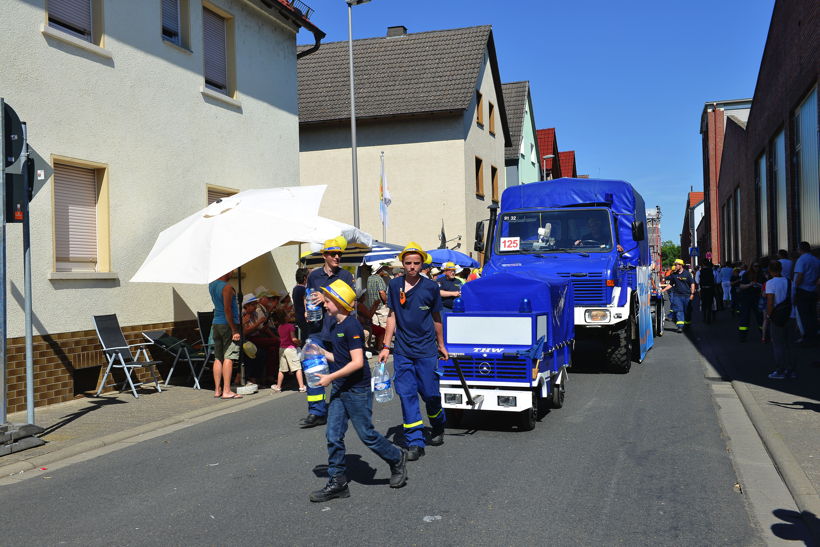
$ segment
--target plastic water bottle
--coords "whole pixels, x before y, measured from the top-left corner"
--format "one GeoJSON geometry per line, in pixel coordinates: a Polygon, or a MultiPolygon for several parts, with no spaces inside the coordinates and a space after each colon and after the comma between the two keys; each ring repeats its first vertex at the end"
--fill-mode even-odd
{"type": "Polygon", "coordinates": [[[390,375],[388,374],[384,363],[380,363],[376,365],[371,373],[372,391],[374,392],[376,401],[380,403],[388,402],[392,400],[394,395],[394,392],[390,375]]]}
{"type": "Polygon", "coordinates": [[[308,341],[301,354],[302,366],[308,386],[313,387],[320,387],[318,374],[328,374],[329,370],[328,364],[326,359],[320,348],[314,342],[308,341]]]}
{"type": "Polygon", "coordinates": [[[317,304],[313,303],[311,296],[317,289],[307,289],[306,296],[306,304],[307,316],[306,318],[308,322],[318,322],[322,320],[323,314],[321,304],[317,304]]]}

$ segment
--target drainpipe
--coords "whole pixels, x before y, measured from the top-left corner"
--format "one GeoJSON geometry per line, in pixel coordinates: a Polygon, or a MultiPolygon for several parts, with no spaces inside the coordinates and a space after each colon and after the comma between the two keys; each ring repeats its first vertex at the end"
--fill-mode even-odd
{"type": "Polygon", "coordinates": [[[314,35],[315,42],[313,46],[301,52],[297,53],[297,59],[304,57],[318,50],[320,46],[321,41],[326,35],[324,32],[315,27],[310,29],[314,35]]]}
{"type": "MultiPolygon", "coordinates": [[[[308,29],[313,33],[315,42],[313,46],[301,52],[297,53],[297,59],[304,57],[318,50],[320,46],[320,42],[327,35],[325,33],[311,23],[307,19],[303,19],[295,22],[301,26],[308,29]]],[[[284,6],[275,0],[260,0],[264,6],[270,9],[277,8],[280,14],[289,19],[293,18],[295,14],[288,10],[284,9],[284,6]]]]}

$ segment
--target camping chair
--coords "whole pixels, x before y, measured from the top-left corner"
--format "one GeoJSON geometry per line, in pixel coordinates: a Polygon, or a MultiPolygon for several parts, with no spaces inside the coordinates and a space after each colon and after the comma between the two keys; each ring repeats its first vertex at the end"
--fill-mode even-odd
{"type": "Polygon", "coordinates": [[[125,380],[122,385],[121,392],[125,389],[126,384],[129,385],[135,398],[139,397],[135,387],[146,382],[133,383],[132,372],[134,368],[148,368],[151,372],[157,391],[161,392],[156,366],[162,362],[150,360],[145,347],[152,343],[128,344],[125,339],[116,315],[109,315],[93,316],[96,331],[101,345],[108,361],[107,367],[96,395],[99,396],[103,389],[110,386],[105,383],[113,368],[121,368],[125,375],[125,380]],[[134,347],[139,347],[134,356],[130,349],[134,347]],[[145,359],[140,361],[140,354],[145,359]]]}
{"type": "Polygon", "coordinates": [[[196,377],[197,381],[201,380],[201,376],[208,366],[209,362],[213,356],[213,346],[210,338],[214,312],[197,312],[197,317],[198,329],[200,333],[200,343],[205,355],[202,367],[196,377]]]}
{"type": "Polygon", "coordinates": [[[200,385],[194,365],[194,361],[205,361],[208,355],[205,349],[197,350],[185,340],[171,336],[165,331],[160,330],[156,331],[148,331],[142,333],[145,338],[153,344],[174,357],[173,362],[164,382],[164,385],[168,385],[177,364],[181,359],[187,361],[194,383],[194,389],[200,389],[200,385]]]}

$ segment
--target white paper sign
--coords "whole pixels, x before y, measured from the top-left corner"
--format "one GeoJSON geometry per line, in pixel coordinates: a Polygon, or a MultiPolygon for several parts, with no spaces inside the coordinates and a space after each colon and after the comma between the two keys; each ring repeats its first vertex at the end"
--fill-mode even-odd
{"type": "Polygon", "coordinates": [[[520,237],[502,237],[500,240],[500,251],[511,251],[520,249],[520,237]]]}

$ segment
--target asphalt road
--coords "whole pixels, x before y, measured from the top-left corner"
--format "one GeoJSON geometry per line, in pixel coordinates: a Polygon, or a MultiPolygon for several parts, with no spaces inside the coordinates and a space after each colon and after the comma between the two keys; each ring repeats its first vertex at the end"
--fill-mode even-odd
{"type": "MultiPolygon", "coordinates": [[[[488,545],[740,545],[763,544],[751,521],[744,498],[732,488],[737,479],[694,348],[681,336],[667,334],[644,362],[625,375],[577,371],[570,376],[564,408],[547,413],[532,432],[516,432],[509,415],[468,415],[460,428],[448,429],[445,446],[428,448],[426,457],[410,464],[408,486],[397,491],[387,487],[388,467],[361,444],[352,429],[347,433],[351,498],[320,504],[309,503],[308,493],[323,486],[322,467],[326,462],[324,428],[301,430],[294,425],[305,412],[304,398],[296,394],[188,428],[33,479],[0,488],[1,545],[106,544],[140,545],[241,544],[488,545]]],[[[381,432],[399,430],[401,421],[398,399],[375,408],[375,425],[381,432]]]]}

